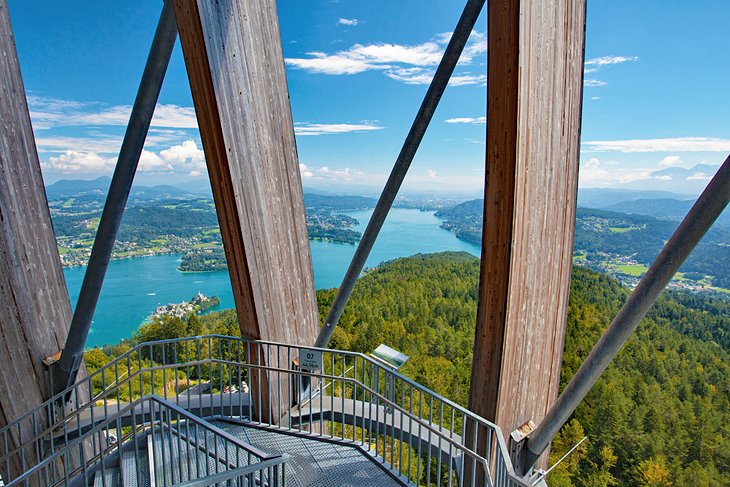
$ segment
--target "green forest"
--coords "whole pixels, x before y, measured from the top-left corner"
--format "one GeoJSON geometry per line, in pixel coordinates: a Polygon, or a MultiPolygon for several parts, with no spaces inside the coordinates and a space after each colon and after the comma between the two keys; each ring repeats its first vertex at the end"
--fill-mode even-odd
{"type": "MultiPolygon", "coordinates": [[[[730,486],[730,304],[725,300],[677,291],[663,295],[552,444],[551,465],[586,434],[588,439],[548,477],[550,487],[617,486],[730,486]]],[[[462,405],[467,405],[478,286],[479,260],[465,253],[418,255],[382,264],[361,277],[329,346],[368,353],[383,342],[412,357],[401,370],[406,375],[462,405]]],[[[615,280],[603,274],[575,266],[572,280],[561,387],[565,386],[624,301],[628,291],[615,280]]],[[[185,319],[165,317],[142,326],[130,342],[86,352],[87,366],[93,370],[138,342],[210,333],[239,334],[234,310],[185,319]]],[[[335,295],[335,289],[317,292],[321,321],[335,295]]]]}
{"type": "MultiPolygon", "coordinates": [[[[674,231],[679,222],[641,215],[621,213],[587,208],[577,208],[574,249],[576,254],[585,254],[588,261],[599,262],[616,257],[626,258],[647,266],[651,264],[674,231]]],[[[716,225],[706,235],[680,269],[687,279],[699,280],[707,276],[713,286],[721,288],[730,288],[730,232],[727,227],[716,225]]],[[[441,226],[455,233],[458,238],[477,244],[481,244],[484,199],[477,199],[437,211],[436,216],[444,220],[441,226]]]]}

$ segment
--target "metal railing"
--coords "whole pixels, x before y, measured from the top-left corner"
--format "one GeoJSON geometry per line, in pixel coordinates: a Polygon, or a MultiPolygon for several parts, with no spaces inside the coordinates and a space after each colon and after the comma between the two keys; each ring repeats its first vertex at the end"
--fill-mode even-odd
{"type": "Polygon", "coordinates": [[[288,458],[284,455],[268,455],[241,441],[190,413],[161,398],[150,396],[138,399],[94,423],[80,435],[50,451],[39,463],[28,468],[23,474],[7,483],[7,487],[37,485],[50,486],[97,485],[108,487],[123,485],[192,486],[230,485],[226,481],[236,481],[236,485],[283,485],[283,464],[288,458]],[[128,477],[122,481],[125,464],[128,477]]]}
{"type": "Polygon", "coordinates": [[[316,371],[299,370],[294,364],[301,348],[295,346],[216,335],[141,343],[0,431],[0,450],[15,437],[20,447],[11,451],[5,448],[0,456],[0,469],[10,473],[14,464],[26,471],[99,428],[110,417],[116,417],[120,428],[133,428],[140,424],[129,409],[129,403],[140,397],[155,394],[170,402],[176,411],[186,411],[199,417],[238,422],[286,434],[299,435],[358,448],[402,482],[455,486],[473,485],[502,486],[529,485],[514,474],[502,433],[497,426],[368,357],[359,353],[311,348],[323,354],[323,368],[316,371]],[[93,397],[92,401],[77,401],[74,411],[63,411],[58,407],[64,397],[75,399],[93,397]],[[309,382],[313,386],[302,388],[302,382],[309,382]]]}

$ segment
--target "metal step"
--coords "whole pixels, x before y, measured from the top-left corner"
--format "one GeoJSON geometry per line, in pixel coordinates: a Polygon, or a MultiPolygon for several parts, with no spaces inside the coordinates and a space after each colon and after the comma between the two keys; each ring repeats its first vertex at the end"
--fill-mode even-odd
{"type": "Polygon", "coordinates": [[[121,470],[117,467],[106,467],[102,473],[101,469],[96,472],[94,479],[93,487],[120,487],[123,485],[121,481],[121,470]]]}
{"type": "MultiPolygon", "coordinates": [[[[222,460],[226,458],[225,448],[218,438],[211,432],[206,432],[205,437],[201,438],[200,449],[195,446],[195,430],[188,430],[182,425],[179,433],[156,429],[153,435],[148,435],[148,449],[153,453],[149,455],[156,487],[166,486],[185,481],[203,478],[226,470],[226,465],[224,461],[216,460],[215,455],[218,454],[222,460]],[[189,434],[191,442],[186,441],[186,434],[189,434]]],[[[229,458],[233,460],[235,453],[232,449],[229,453],[229,458]]],[[[234,480],[231,485],[237,485],[234,480]]]]}
{"type": "Polygon", "coordinates": [[[150,482],[150,473],[149,462],[146,448],[140,449],[136,452],[133,448],[123,451],[121,458],[121,478],[123,487],[151,487],[150,482]]]}

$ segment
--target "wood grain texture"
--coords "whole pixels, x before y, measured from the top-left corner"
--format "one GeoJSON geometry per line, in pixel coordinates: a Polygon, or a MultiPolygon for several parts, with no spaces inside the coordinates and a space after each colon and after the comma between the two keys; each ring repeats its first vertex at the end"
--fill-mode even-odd
{"type": "MultiPolygon", "coordinates": [[[[59,351],[64,343],[71,318],[71,307],[52,226],[12,32],[10,25],[6,0],[0,0],[0,365],[0,426],[4,426],[48,399],[43,359],[59,351]]],[[[31,424],[20,423],[20,434],[26,439],[30,438],[31,424]]],[[[18,432],[13,429],[10,447],[18,438],[18,432]]],[[[16,463],[10,466],[16,475],[21,467],[16,463]]],[[[34,452],[28,452],[27,461],[32,462],[34,452]]]]}
{"type": "Polygon", "coordinates": [[[471,409],[498,424],[507,434],[530,419],[538,423],[557,396],[565,332],[571,271],[576,202],[581,115],[585,20],[585,0],[500,0],[489,3],[489,36],[487,137],[485,205],[480,297],[470,400],[471,409]]]}
{"type": "Polygon", "coordinates": [[[315,341],[319,325],[301,182],[276,9],[275,0],[174,0],[175,10],[227,258],[242,335],[249,338],[310,345],[315,341]]]}

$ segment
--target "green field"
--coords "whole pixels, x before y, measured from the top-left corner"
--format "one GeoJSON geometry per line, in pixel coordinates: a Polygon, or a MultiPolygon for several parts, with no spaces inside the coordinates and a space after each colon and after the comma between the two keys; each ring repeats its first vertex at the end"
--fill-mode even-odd
{"type": "Polygon", "coordinates": [[[648,270],[647,266],[640,264],[633,264],[629,265],[618,265],[616,269],[619,272],[623,274],[638,277],[644,274],[648,270]]]}
{"type": "Polygon", "coordinates": [[[613,233],[625,233],[633,230],[637,229],[633,227],[609,227],[609,230],[613,233]]]}

